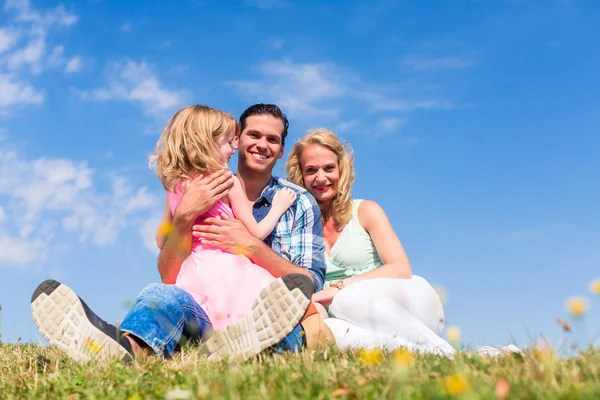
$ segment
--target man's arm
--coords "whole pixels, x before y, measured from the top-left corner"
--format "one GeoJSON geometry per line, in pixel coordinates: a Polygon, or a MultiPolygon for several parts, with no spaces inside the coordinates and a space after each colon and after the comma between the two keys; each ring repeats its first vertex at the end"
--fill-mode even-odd
{"type": "Polygon", "coordinates": [[[221,219],[215,218],[209,218],[205,220],[206,225],[193,225],[193,235],[200,238],[202,243],[220,248],[224,251],[234,254],[240,254],[246,256],[253,262],[266,270],[275,277],[279,277],[294,273],[303,274],[313,279],[313,276],[304,268],[297,266],[281,257],[263,242],[252,235],[240,221],[229,217],[223,214],[221,219]]]}
{"type": "Polygon", "coordinates": [[[233,183],[231,171],[220,171],[212,174],[195,179],[189,183],[173,216],[173,229],[166,239],[157,260],[158,270],[163,283],[174,284],[183,262],[189,255],[191,251],[192,241],[191,229],[196,218],[207,211],[219,200],[226,196],[233,183]]]}

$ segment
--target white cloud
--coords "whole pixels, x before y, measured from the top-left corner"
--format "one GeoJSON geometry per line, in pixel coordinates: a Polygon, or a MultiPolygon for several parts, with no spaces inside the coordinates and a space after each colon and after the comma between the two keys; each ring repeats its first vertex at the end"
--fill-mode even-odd
{"type": "Polygon", "coordinates": [[[63,158],[51,158],[27,159],[5,142],[0,142],[0,209],[2,221],[0,228],[0,266],[20,265],[43,259],[51,246],[57,243],[55,237],[60,237],[61,241],[68,240],[67,233],[74,234],[79,242],[103,246],[111,245],[116,242],[123,230],[133,228],[146,221],[149,216],[161,210],[162,202],[158,195],[151,194],[147,187],[135,187],[126,177],[114,176],[109,179],[110,187],[104,191],[93,181],[95,171],[84,162],[63,158]],[[9,232],[8,226],[17,227],[9,232]]]}
{"type": "Polygon", "coordinates": [[[11,236],[5,232],[0,231],[0,267],[4,265],[23,266],[43,257],[46,252],[48,247],[41,238],[31,240],[18,237],[11,236]]]}
{"type": "Polygon", "coordinates": [[[144,61],[137,63],[131,60],[122,61],[109,63],[106,74],[108,82],[107,87],[87,92],[80,92],[80,96],[84,99],[103,101],[116,100],[128,102],[139,106],[145,114],[161,118],[165,113],[170,112],[183,104],[188,96],[185,91],[167,88],[156,76],[148,64],[144,61]]]}
{"type": "Polygon", "coordinates": [[[416,56],[408,56],[401,61],[403,65],[415,71],[434,71],[458,69],[464,69],[473,66],[473,61],[469,59],[460,57],[438,57],[416,56]]]}
{"type": "Polygon", "coordinates": [[[73,56],[67,63],[65,69],[65,73],[70,74],[68,73],[73,73],[80,72],[83,68],[83,61],[81,57],[79,56],[73,56]]]}
{"type": "Polygon", "coordinates": [[[44,97],[42,93],[33,88],[29,83],[17,80],[14,76],[0,73],[0,115],[2,110],[11,106],[19,104],[37,104],[43,102],[44,97]]]}
{"type": "Polygon", "coordinates": [[[156,76],[149,65],[145,61],[137,62],[130,60],[109,63],[106,73],[107,79],[107,87],[94,90],[90,92],[80,92],[81,97],[85,99],[104,101],[115,100],[128,102],[139,106],[145,114],[153,116],[160,117],[182,105],[188,96],[185,91],[167,88],[156,76]]]}
{"type": "Polygon", "coordinates": [[[378,136],[387,134],[395,132],[397,128],[404,124],[405,120],[400,118],[384,118],[379,121],[377,125],[378,131],[378,136]]]}
{"type": "Polygon", "coordinates": [[[8,29],[2,28],[4,29],[0,29],[0,54],[12,48],[16,43],[18,38],[17,34],[14,30],[8,29]]]}
{"type": "Polygon", "coordinates": [[[55,25],[61,27],[70,27],[78,21],[79,17],[65,10],[64,6],[60,5],[53,9],[42,11],[32,8],[29,0],[8,0],[5,4],[5,11],[17,11],[16,21],[31,22],[43,26],[50,26],[55,25]]]}
{"type": "Polygon", "coordinates": [[[266,42],[270,45],[269,46],[276,50],[282,49],[286,41],[280,38],[271,38],[266,42]]]}
{"type": "Polygon", "coordinates": [[[340,123],[336,125],[334,132],[337,133],[342,133],[350,130],[360,125],[360,121],[356,120],[347,120],[349,121],[340,122],[340,123]]]}
{"type": "Polygon", "coordinates": [[[121,27],[121,31],[126,32],[130,31],[131,29],[131,23],[130,21],[126,21],[121,27]]]}
{"type": "Polygon", "coordinates": [[[159,250],[156,244],[155,236],[156,230],[160,223],[162,218],[162,213],[157,212],[139,226],[138,232],[146,248],[151,252],[155,254],[159,254],[159,250]]]}
{"type": "Polygon", "coordinates": [[[45,40],[45,33],[43,34],[40,32],[32,35],[31,39],[26,46],[15,51],[8,57],[8,61],[7,63],[8,69],[14,71],[19,69],[26,65],[29,65],[33,73],[38,74],[42,71],[42,58],[45,52],[46,45],[45,40]]]}
{"type": "MultiPolygon", "coordinates": [[[[280,61],[270,61],[260,64],[258,68],[259,78],[255,80],[238,81],[233,83],[248,100],[277,103],[292,117],[311,120],[316,118],[339,122],[346,108],[362,108],[372,112],[389,111],[409,112],[419,109],[434,109],[455,107],[451,102],[435,98],[421,98],[416,87],[410,92],[405,88],[403,94],[394,89],[394,85],[377,85],[363,81],[360,77],[348,69],[332,63],[297,63],[287,59],[280,61]]],[[[353,114],[354,125],[360,123],[353,114]]],[[[349,127],[341,125],[342,129],[349,127]]]]}
{"type": "Polygon", "coordinates": [[[281,61],[269,61],[260,65],[258,70],[263,79],[255,81],[239,81],[234,84],[247,96],[279,104],[289,115],[297,117],[306,116],[311,118],[318,117],[338,118],[340,110],[326,102],[338,98],[346,91],[334,65],[325,63],[314,63],[300,64],[287,60],[281,61]]]}
{"type": "Polygon", "coordinates": [[[56,30],[69,27],[77,22],[78,16],[65,10],[64,6],[60,5],[52,9],[42,10],[34,8],[28,0],[10,0],[5,2],[4,9],[9,24],[0,30],[0,114],[8,114],[16,106],[28,104],[35,104],[43,102],[44,98],[41,90],[34,87],[29,81],[27,75],[30,73],[41,74],[47,65],[55,67],[63,64],[64,47],[60,45],[53,45],[48,41],[56,30]]]}
{"type": "Polygon", "coordinates": [[[59,67],[63,65],[64,63],[64,46],[60,45],[54,47],[48,57],[48,64],[52,67],[59,67]]]}

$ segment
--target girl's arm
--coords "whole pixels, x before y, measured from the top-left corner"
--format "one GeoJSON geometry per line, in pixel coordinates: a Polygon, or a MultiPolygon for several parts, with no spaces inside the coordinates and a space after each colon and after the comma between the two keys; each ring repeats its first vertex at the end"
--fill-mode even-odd
{"type": "Polygon", "coordinates": [[[161,222],[157,228],[155,235],[155,238],[157,246],[160,250],[163,247],[166,239],[166,237],[171,229],[173,220],[168,200],[168,196],[165,197],[165,202],[163,216],[161,222]]]}
{"type": "Polygon", "coordinates": [[[234,184],[228,195],[230,204],[233,210],[235,217],[241,221],[252,235],[262,240],[264,239],[272,232],[280,218],[294,202],[296,198],[296,194],[293,190],[285,188],[277,192],[274,197],[271,209],[265,218],[258,224],[254,218],[251,208],[243,191],[243,189],[237,177],[234,177],[234,184]]]}

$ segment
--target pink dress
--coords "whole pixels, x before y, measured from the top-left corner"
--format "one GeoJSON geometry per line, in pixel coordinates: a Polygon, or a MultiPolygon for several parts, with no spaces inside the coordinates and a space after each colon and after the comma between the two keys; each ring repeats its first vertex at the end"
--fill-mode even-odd
{"type": "MultiPolygon", "coordinates": [[[[251,310],[251,306],[261,290],[275,279],[268,271],[251,262],[246,256],[230,254],[214,247],[201,244],[198,238],[194,237],[190,256],[184,261],[176,280],[176,285],[191,294],[195,300],[209,316],[211,324],[215,330],[222,329],[239,320],[251,310]]],[[[196,224],[201,224],[205,218],[214,217],[220,218],[221,213],[234,217],[232,208],[222,201],[218,201],[210,210],[196,219],[196,224]]],[[[182,193],[168,192],[168,200],[172,214],[182,198],[182,193]]]]}

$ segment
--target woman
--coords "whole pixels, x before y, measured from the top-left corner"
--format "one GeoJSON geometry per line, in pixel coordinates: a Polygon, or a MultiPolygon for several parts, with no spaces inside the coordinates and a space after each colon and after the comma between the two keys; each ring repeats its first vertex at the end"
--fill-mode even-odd
{"type": "Polygon", "coordinates": [[[327,268],[325,289],[314,294],[313,301],[327,307],[329,315],[336,318],[327,318],[326,323],[332,329],[339,347],[374,346],[406,346],[414,350],[430,351],[450,355],[455,351],[441,336],[444,324],[443,310],[439,297],[427,281],[420,277],[412,274],[411,266],[402,246],[382,208],[375,201],[352,199],[350,192],[354,181],[353,156],[349,147],[343,145],[333,132],[320,128],[311,131],[294,146],[287,163],[288,180],[305,188],[314,196],[320,207],[323,220],[327,268]]]}

